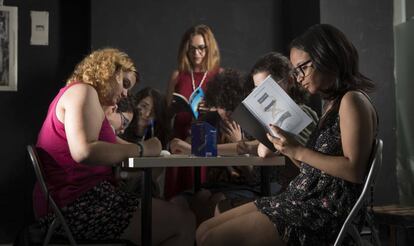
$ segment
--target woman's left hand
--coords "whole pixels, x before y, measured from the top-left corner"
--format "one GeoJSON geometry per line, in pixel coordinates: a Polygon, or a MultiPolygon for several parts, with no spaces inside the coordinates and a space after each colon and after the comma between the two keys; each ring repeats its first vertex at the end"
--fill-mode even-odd
{"type": "Polygon", "coordinates": [[[283,130],[277,126],[273,125],[270,125],[270,128],[276,133],[278,137],[273,136],[268,133],[267,134],[269,141],[273,143],[274,147],[282,154],[292,159],[297,159],[296,155],[298,151],[302,145],[297,141],[293,135],[283,130]]]}
{"type": "Polygon", "coordinates": [[[191,145],[188,143],[180,139],[176,138],[175,138],[170,141],[170,149],[171,153],[176,154],[191,154],[191,145]]]}
{"type": "Polygon", "coordinates": [[[226,121],[223,126],[222,129],[224,133],[225,138],[230,142],[235,143],[241,141],[242,139],[243,138],[241,129],[239,125],[234,121],[226,121]]]}
{"type": "Polygon", "coordinates": [[[160,140],[156,137],[154,137],[147,140],[146,140],[142,143],[143,147],[142,152],[142,156],[159,156],[161,151],[162,147],[160,140]]]}

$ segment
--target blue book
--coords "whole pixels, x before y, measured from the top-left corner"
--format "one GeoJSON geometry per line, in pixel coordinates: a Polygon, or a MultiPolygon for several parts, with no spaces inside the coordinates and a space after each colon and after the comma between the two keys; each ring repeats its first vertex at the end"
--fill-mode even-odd
{"type": "Polygon", "coordinates": [[[182,95],[178,93],[173,93],[172,103],[171,105],[172,109],[175,113],[182,112],[188,112],[192,113],[193,117],[198,120],[199,115],[198,108],[200,103],[204,98],[204,93],[201,87],[198,87],[197,89],[193,91],[188,100],[182,95]]]}

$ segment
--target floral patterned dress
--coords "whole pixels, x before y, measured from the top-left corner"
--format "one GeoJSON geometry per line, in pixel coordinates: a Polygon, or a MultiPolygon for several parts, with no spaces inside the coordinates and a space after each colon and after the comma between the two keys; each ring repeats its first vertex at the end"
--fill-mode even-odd
{"type": "MultiPolygon", "coordinates": [[[[300,167],[300,173],[289,185],[286,191],[276,196],[270,197],[264,197],[255,201],[255,204],[262,213],[268,216],[271,221],[276,226],[280,236],[288,245],[328,245],[333,243],[337,236],[342,225],[357,199],[362,189],[362,185],[349,182],[344,180],[327,174],[303,162],[300,167]]],[[[339,122],[340,120],[338,111],[339,105],[337,105],[335,110],[331,110],[326,116],[323,123],[312,134],[306,146],[309,148],[327,155],[338,156],[343,155],[339,122]]]]}

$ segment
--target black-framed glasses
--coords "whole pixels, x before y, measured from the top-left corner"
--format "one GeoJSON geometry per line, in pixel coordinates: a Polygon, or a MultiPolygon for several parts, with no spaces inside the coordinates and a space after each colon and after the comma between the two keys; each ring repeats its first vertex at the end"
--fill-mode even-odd
{"type": "Polygon", "coordinates": [[[200,52],[204,52],[207,48],[207,46],[205,45],[194,46],[190,45],[189,50],[191,52],[199,51],[200,52]]]}
{"type": "Polygon", "coordinates": [[[308,60],[303,63],[299,65],[293,69],[293,75],[297,81],[298,79],[299,81],[299,77],[303,78],[302,79],[306,77],[305,71],[310,67],[312,67],[312,64],[308,64],[312,62],[312,60],[308,60]]]}
{"type": "Polygon", "coordinates": [[[119,112],[121,120],[121,129],[126,129],[130,123],[130,120],[121,112],[119,112]]]}

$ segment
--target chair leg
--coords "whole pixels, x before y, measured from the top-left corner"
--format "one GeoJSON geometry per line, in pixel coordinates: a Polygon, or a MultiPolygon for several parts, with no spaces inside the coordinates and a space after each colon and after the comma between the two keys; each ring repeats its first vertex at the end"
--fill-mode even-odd
{"type": "Polygon", "coordinates": [[[52,236],[57,226],[60,224],[62,225],[66,233],[67,238],[71,246],[77,246],[77,244],[68,226],[65,221],[59,220],[59,218],[55,218],[50,225],[46,236],[44,241],[43,246],[48,246],[52,236]]]}
{"type": "Polygon", "coordinates": [[[47,246],[49,243],[52,235],[58,225],[58,220],[59,219],[55,218],[50,225],[48,229],[47,234],[44,240],[43,245],[43,246],[47,246]]]}
{"type": "Polygon", "coordinates": [[[363,245],[361,237],[359,232],[355,226],[353,225],[352,224],[349,228],[348,233],[351,238],[352,238],[355,243],[355,245],[361,246],[363,245]]]}
{"type": "Polygon", "coordinates": [[[77,244],[67,224],[63,219],[61,222],[64,229],[66,233],[66,235],[69,241],[72,246],[77,246],[77,244]]]}
{"type": "Polygon", "coordinates": [[[377,246],[381,246],[381,244],[378,233],[378,230],[373,227],[372,229],[371,227],[371,231],[374,245],[377,246]]]}
{"type": "Polygon", "coordinates": [[[367,226],[369,229],[369,233],[371,238],[371,242],[372,242],[374,246],[381,246],[381,243],[379,237],[378,231],[375,226],[374,223],[372,214],[368,213],[366,221],[367,222],[367,226]]]}

